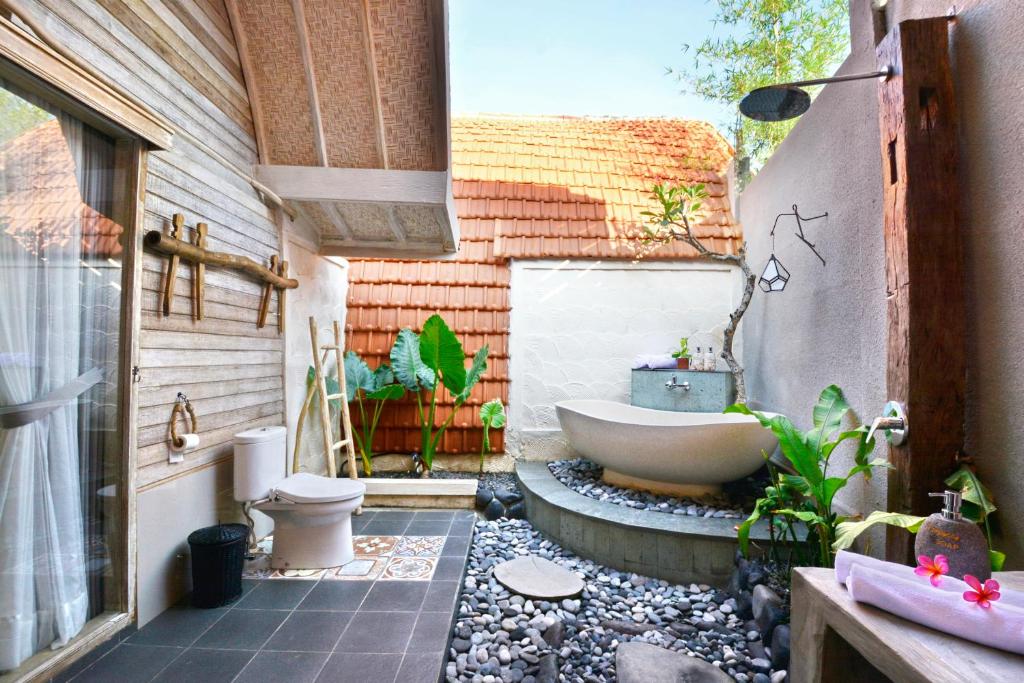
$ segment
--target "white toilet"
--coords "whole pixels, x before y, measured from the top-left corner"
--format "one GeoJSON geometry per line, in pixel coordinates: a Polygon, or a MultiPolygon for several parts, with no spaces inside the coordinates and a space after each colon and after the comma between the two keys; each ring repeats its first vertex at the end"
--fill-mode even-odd
{"type": "Polygon", "coordinates": [[[234,436],[234,497],[236,501],[252,503],[252,508],[270,516],[274,521],[271,567],[277,569],[312,569],[334,567],[350,562],[354,555],[351,530],[351,514],[362,504],[365,488],[362,482],[345,478],[332,478],[305,473],[286,476],[286,428],[281,426],[250,429],[234,436]]]}

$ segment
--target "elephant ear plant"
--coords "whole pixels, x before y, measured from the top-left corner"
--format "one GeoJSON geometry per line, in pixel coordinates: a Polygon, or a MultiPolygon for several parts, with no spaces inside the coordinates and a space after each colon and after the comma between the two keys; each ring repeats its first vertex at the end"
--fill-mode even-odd
{"type": "Polygon", "coordinates": [[[782,453],[796,474],[774,474],[772,486],[766,488],[764,497],[760,498],[748,519],[740,525],[738,532],[741,549],[748,553],[750,528],[762,516],[769,518],[772,523],[780,522],[798,546],[797,529],[801,521],[807,528],[807,541],[816,552],[815,564],[831,568],[834,559],[833,548],[837,526],[846,519],[833,511],[833,501],[837,493],[856,477],[870,478],[874,468],[889,466],[883,459],[868,460],[876,442],[867,439],[868,427],[861,425],[844,431],[842,423],[850,411],[839,386],[831,385],[823,390],[813,410],[813,428],[802,432],[784,415],[769,415],[751,410],[745,404],[736,404],[726,409],[726,413],[740,413],[754,416],[777,436],[782,453]],[[855,440],[854,466],[841,476],[829,476],[829,469],[836,447],[848,440],[855,440]]]}
{"type": "Polygon", "coordinates": [[[484,403],[481,407],[479,415],[483,426],[483,436],[480,457],[480,472],[482,475],[484,468],[484,461],[485,455],[491,451],[491,447],[489,435],[490,429],[498,429],[503,428],[506,422],[506,414],[501,400],[496,398],[484,403]]]}
{"type": "Polygon", "coordinates": [[[431,469],[434,457],[445,431],[454,420],[460,407],[465,403],[487,367],[488,348],[485,344],[474,356],[468,369],[465,364],[465,353],[461,343],[440,315],[435,314],[426,321],[419,336],[409,328],[401,330],[391,351],[391,366],[399,383],[416,396],[421,433],[421,459],[427,470],[431,469]],[[437,426],[438,400],[443,386],[455,403],[449,415],[437,426]],[[430,393],[425,401],[424,393],[430,393]]]}
{"type": "Polygon", "coordinates": [[[403,398],[405,390],[402,385],[395,382],[394,374],[388,364],[382,364],[375,370],[371,370],[367,363],[353,351],[348,351],[344,359],[347,399],[350,404],[354,401],[358,409],[360,418],[359,428],[353,430],[353,436],[362,461],[365,475],[372,476],[373,439],[386,401],[403,398]],[[367,403],[372,405],[368,412],[367,403]]]}

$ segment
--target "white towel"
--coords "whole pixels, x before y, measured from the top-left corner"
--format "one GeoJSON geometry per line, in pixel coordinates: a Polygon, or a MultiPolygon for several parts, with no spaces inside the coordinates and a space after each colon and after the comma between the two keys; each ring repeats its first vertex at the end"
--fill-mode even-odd
{"type": "MultiPolygon", "coordinates": [[[[960,577],[944,575],[937,586],[933,587],[928,577],[916,575],[913,567],[881,560],[864,555],[844,550],[838,552],[835,559],[835,572],[837,581],[842,584],[847,584],[851,569],[855,566],[867,568],[938,590],[946,591],[962,597],[962,593],[971,589],[960,577]]],[[[1001,596],[998,603],[1004,605],[1012,605],[1024,610],[1024,593],[1013,590],[1001,589],[1001,596]]]]}
{"type": "Polygon", "coordinates": [[[998,600],[987,609],[964,599],[962,595],[933,587],[928,583],[915,582],[859,564],[854,564],[850,569],[846,584],[851,596],[854,600],[872,605],[908,620],[960,638],[1003,650],[1024,654],[1024,610],[998,600]]]}
{"type": "Polygon", "coordinates": [[[646,368],[655,369],[666,369],[677,368],[676,360],[670,355],[638,355],[633,359],[632,369],[642,369],[646,368]]]}

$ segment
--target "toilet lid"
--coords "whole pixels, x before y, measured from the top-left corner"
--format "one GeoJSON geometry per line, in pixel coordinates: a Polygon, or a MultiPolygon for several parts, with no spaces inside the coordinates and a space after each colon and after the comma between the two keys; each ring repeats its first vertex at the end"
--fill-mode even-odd
{"type": "Polygon", "coordinates": [[[365,484],[356,480],[345,478],[332,478],[306,473],[298,473],[286,478],[275,487],[273,492],[276,496],[292,502],[301,503],[337,502],[362,496],[365,492],[365,484]]]}

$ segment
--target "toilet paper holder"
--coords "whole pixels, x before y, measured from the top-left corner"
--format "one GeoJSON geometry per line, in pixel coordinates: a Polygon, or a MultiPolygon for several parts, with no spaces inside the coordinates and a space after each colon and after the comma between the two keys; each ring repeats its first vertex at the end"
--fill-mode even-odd
{"type": "Polygon", "coordinates": [[[198,424],[196,414],[193,407],[187,396],[183,392],[178,392],[176,401],[172,410],[170,422],[170,429],[171,441],[173,446],[180,449],[185,447],[185,438],[178,433],[177,426],[179,416],[184,416],[187,412],[191,425],[189,433],[198,434],[198,424]]]}

